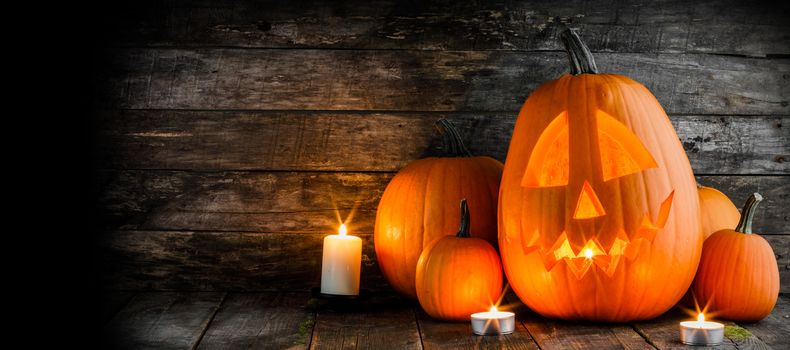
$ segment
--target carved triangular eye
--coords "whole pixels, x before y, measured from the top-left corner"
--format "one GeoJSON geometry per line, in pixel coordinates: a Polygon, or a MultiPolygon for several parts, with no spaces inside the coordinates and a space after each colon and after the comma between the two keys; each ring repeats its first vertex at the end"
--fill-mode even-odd
{"type": "Polygon", "coordinates": [[[539,138],[528,161],[526,170],[522,180],[521,185],[525,187],[550,187],[567,185],[569,180],[569,142],[568,119],[567,111],[563,111],[548,125],[539,138]]]}
{"type": "Polygon", "coordinates": [[[657,167],[656,161],[645,147],[639,140],[627,127],[605,112],[598,110],[596,114],[602,173],[604,181],[620,177],[642,171],[649,168],[657,167]]]}

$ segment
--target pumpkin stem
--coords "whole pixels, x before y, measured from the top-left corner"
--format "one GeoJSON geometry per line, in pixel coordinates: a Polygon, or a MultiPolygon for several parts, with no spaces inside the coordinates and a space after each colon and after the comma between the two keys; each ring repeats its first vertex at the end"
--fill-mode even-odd
{"type": "Polygon", "coordinates": [[[742,211],[740,220],[735,229],[735,231],[740,232],[746,234],[752,234],[752,227],[753,217],[756,210],[757,205],[764,199],[759,193],[755,192],[748,198],[744,206],[742,211]]]}
{"type": "Polygon", "coordinates": [[[592,54],[589,49],[580,38],[576,32],[570,29],[566,29],[560,33],[560,37],[564,45],[570,61],[572,75],[585,74],[583,73],[594,74],[599,73],[592,54]]]}
{"type": "Polygon", "coordinates": [[[452,122],[444,118],[442,118],[436,121],[436,126],[441,133],[444,139],[444,145],[445,151],[449,157],[471,157],[472,155],[463,142],[460,134],[455,127],[452,122]]]}
{"type": "Polygon", "coordinates": [[[463,238],[467,238],[471,237],[470,228],[470,218],[469,211],[466,198],[465,198],[460,201],[461,214],[459,230],[455,237],[463,238]]]}

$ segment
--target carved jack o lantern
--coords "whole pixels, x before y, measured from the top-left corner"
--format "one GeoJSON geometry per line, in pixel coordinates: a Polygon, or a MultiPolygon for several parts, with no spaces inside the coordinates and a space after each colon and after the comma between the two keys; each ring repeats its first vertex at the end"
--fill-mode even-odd
{"type": "Polygon", "coordinates": [[[669,120],[657,101],[644,86],[624,76],[596,73],[592,57],[574,33],[564,32],[563,36],[574,66],[573,73],[542,85],[525,102],[515,126],[500,188],[499,239],[504,268],[511,286],[523,301],[535,311],[551,317],[608,321],[625,321],[655,317],[666,311],[680,299],[692,281],[700,258],[702,238],[695,182],[688,160],[669,120]]]}

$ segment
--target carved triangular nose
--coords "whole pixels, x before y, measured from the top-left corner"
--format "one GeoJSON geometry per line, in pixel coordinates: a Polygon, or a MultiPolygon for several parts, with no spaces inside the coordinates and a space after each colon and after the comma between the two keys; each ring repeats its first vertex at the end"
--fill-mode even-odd
{"type": "Polygon", "coordinates": [[[587,181],[585,181],[582,188],[581,192],[578,197],[576,208],[573,217],[575,219],[587,219],[602,216],[606,214],[604,209],[594,190],[592,188],[587,181]]]}

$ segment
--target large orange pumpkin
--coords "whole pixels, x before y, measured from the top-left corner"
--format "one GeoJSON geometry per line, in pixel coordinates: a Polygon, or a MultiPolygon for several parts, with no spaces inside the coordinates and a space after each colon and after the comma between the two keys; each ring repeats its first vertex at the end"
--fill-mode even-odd
{"type": "Polygon", "coordinates": [[[740,321],[754,322],[762,319],[770,314],[777,301],[780,285],[778,264],[771,246],[763,237],[752,233],[753,216],[757,205],[763,198],[755,192],[744,206],[742,216],[735,229],[724,229],[716,232],[705,241],[700,264],[693,286],[694,293],[699,303],[717,317],[740,321]]]}
{"type": "Polygon", "coordinates": [[[698,192],[700,203],[702,228],[705,239],[717,231],[724,229],[730,229],[736,226],[740,219],[741,215],[734,203],[723,193],[712,187],[698,186],[698,192]]]}
{"type": "Polygon", "coordinates": [[[395,175],[385,190],[378,207],[374,232],[374,242],[378,264],[383,274],[391,286],[402,295],[416,299],[415,276],[417,261],[424,247],[436,239],[453,233],[460,219],[457,207],[460,200],[466,198],[472,214],[471,220],[473,236],[485,239],[496,245],[496,211],[498,188],[503,165],[491,157],[472,157],[464,146],[458,133],[447,120],[440,120],[439,124],[445,132],[449,153],[447,157],[431,157],[412,162],[395,175]]]}
{"type": "Polygon", "coordinates": [[[550,317],[618,322],[652,318],[666,311],[678,301],[691,284],[698,265],[703,239],[695,180],[687,157],[671,123],[656,98],[642,85],[622,75],[598,74],[591,54],[574,32],[561,33],[572,64],[571,74],[543,84],[532,93],[521,109],[514,130],[504,169],[499,198],[499,247],[506,276],[516,294],[533,310],[550,317]]]}
{"type": "Polygon", "coordinates": [[[416,287],[418,299],[424,310],[433,318],[451,321],[468,321],[472,313],[486,311],[492,306],[497,304],[499,296],[502,291],[502,268],[498,254],[491,244],[482,239],[470,237],[469,212],[465,198],[461,203],[461,211],[460,228],[455,236],[446,236],[438,239],[424,249],[418,261],[416,272],[416,287]]]}

